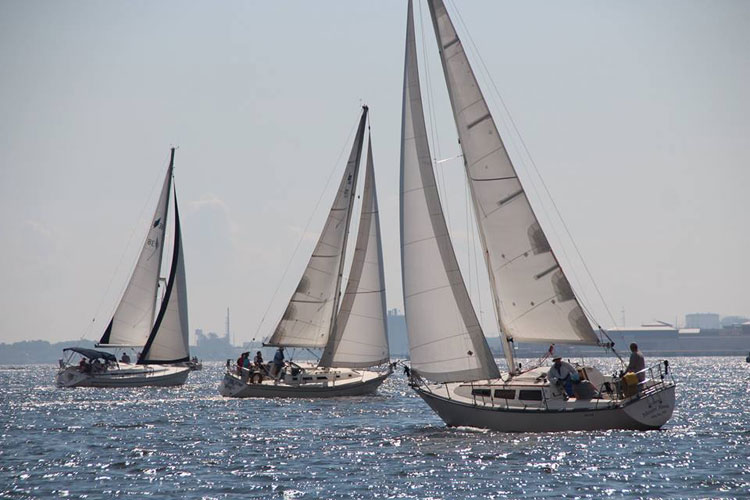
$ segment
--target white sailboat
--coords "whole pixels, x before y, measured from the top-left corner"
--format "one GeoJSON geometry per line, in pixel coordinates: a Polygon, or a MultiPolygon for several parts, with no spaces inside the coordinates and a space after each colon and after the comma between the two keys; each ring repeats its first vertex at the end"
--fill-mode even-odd
{"type": "Polygon", "coordinates": [[[169,165],[155,212],[133,273],[109,324],[96,347],[104,349],[139,350],[138,359],[132,362],[126,354],[119,360],[109,352],[96,349],[72,348],[63,349],[67,357],[61,361],[56,383],[62,387],[108,387],[171,386],[184,384],[191,369],[185,365],[189,360],[187,294],[181,229],[176,194],[174,196],[174,231],[172,259],[158,310],[157,305],[168,212],[168,205],[172,182],[175,151],[172,147],[169,165]],[[79,364],[71,363],[75,354],[81,358],[79,364]]]}
{"type": "Polygon", "coordinates": [[[307,266],[279,323],[265,345],[286,348],[323,349],[319,363],[289,363],[278,373],[263,367],[248,369],[229,367],[219,387],[219,392],[226,397],[321,397],[354,396],[374,393],[392,371],[389,361],[382,251],[371,142],[369,141],[364,187],[358,233],[347,284],[343,297],[340,291],[350,222],[355,194],[368,110],[365,105],[362,112],[353,147],[327,220],[307,266]],[[375,366],[383,366],[382,370],[374,370],[375,366]]]}
{"type": "Polygon", "coordinates": [[[596,387],[594,397],[568,397],[563,389],[547,380],[548,367],[541,366],[522,372],[514,359],[513,342],[592,345],[601,344],[555,256],[527,198],[442,0],[428,0],[431,16],[459,138],[503,348],[510,373],[501,374],[493,358],[477,318],[458,265],[443,214],[432,165],[423,112],[417,61],[412,1],[408,7],[403,98],[401,174],[401,236],[404,303],[412,366],[410,385],[448,425],[477,427],[513,432],[612,429],[659,429],[670,417],[674,408],[675,385],[663,362],[639,374],[633,387],[626,384],[633,378],[604,377],[594,366],[578,366],[578,374],[596,387]]]}

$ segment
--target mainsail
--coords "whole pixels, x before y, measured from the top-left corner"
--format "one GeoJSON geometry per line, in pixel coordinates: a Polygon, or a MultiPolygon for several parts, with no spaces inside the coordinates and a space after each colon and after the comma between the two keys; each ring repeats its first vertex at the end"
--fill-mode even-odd
{"type": "Polygon", "coordinates": [[[174,163],[174,149],[172,149],[169,166],[164,181],[160,197],[139,257],[126,289],[110,322],[99,342],[99,346],[117,345],[141,346],[145,344],[151,331],[154,320],[160,270],[162,262],[165,232],[168,212],[168,203],[174,163]]]}
{"type": "Polygon", "coordinates": [[[362,206],[357,238],[347,285],[335,323],[334,332],[330,337],[320,361],[320,366],[361,368],[380,364],[389,360],[389,351],[387,333],[386,303],[380,228],[371,141],[368,137],[368,150],[362,206]]]}
{"type": "Polygon", "coordinates": [[[175,230],[173,254],[170,272],[165,292],[158,315],[138,361],[141,364],[162,364],[186,361],[189,359],[189,338],[187,300],[186,282],[180,221],[176,193],[174,197],[175,211],[175,230]]]}
{"type": "Polygon", "coordinates": [[[363,142],[368,108],[364,106],[351,152],[334,201],[319,239],[307,266],[281,320],[266,345],[293,347],[322,348],[327,344],[337,309],[346,245],[363,142]]]}
{"type": "Polygon", "coordinates": [[[471,303],[454,251],[443,214],[433,170],[424,119],[418,70],[411,0],[408,7],[403,96],[400,205],[401,209],[401,248],[404,303],[412,368],[423,377],[439,382],[479,380],[499,377],[499,373],[471,303]]]}
{"type": "Polygon", "coordinates": [[[529,202],[500,136],[459,39],[442,0],[429,0],[429,6],[468,178],[480,235],[483,244],[501,330],[507,339],[528,342],[595,344],[599,342],[550,246],[529,202]]]}

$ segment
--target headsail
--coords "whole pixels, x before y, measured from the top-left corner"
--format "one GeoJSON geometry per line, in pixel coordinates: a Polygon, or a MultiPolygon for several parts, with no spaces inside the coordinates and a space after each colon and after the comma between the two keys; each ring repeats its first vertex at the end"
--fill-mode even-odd
{"type": "Polygon", "coordinates": [[[176,194],[174,195],[175,213],[175,229],[174,246],[170,272],[164,297],[162,301],[158,315],[138,361],[141,364],[162,364],[186,361],[189,359],[189,334],[186,283],[181,230],[176,194]]]}
{"type": "Polygon", "coordinates": [[[294,347],[323,348],[327,343],[338,304],[340,283],[350,220],[368,110],[364,107],[361,116],[353,147],[338,189],[337,194],[315,249],[295,291],[278,325],[266,345],[294,347]]]}
{"type": "Polygon", "coordinates": [[[361,368],[380,364],[389,360],[389,352],[387,332],[386,302],[380,227],[376,192],[371,140],[368,140],[368,150],[363,197],[358,233],[348,282],[336,320],[334,332],[329,339],[320,361],[320,366],[361,368]]]}
{"type": "Polygon", "coordinates": [[[429,6],[462,150],[479,229],[484,248],[501,329],[507,339],[528,342],[597,344],[598,340],[552,250],[531,207],[481,92],[469,62],[442,0],[429,0],[429,6]]]}
{"type": "Polygon", "coordinates": [[[141,346],[146,343],[154,321],[159,277],[163,254],[164,240],[168,210],[168,203],[173,171],[174,147],[171,152],[170,162],[152,221],[136,265],[126,289],[110,322],[99,342],[100,346],[113,345],[126,345],[141,346]]]}
{"type": "Polygon", "coordinates": [[[423,113],[413,22],[412,4],[410,0],[408,7],[402,118],[401,181],[401,246],[404,304],[412,368],[422,376],[439,382],[476,380],[499,377],[499,373],[473,308],[458,265],[442,211],[432,165],[423,113]]]}

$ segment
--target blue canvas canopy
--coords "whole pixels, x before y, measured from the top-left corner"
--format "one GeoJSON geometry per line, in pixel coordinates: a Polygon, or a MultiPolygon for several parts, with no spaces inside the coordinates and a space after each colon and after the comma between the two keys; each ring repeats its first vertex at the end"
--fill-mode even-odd
{"type": "Polygon", "coordinates": [[[90,359],[103,359],[107,361],[117,362],[116,358],[113,354],[106,352],[92,349],[75,347],[73,348],[67,348],[63,349],[63,352],[70,351],[75,352],[81,355],[90,359]]]}

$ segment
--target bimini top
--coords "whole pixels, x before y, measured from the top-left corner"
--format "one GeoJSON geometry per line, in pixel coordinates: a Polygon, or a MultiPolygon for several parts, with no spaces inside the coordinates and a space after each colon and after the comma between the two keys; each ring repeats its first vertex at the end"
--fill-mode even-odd
{"type": "Polygon", "coordinates": [[[74,347],[75,348],[67,348],[63,349],[63,352],[72,351],[90,359],[103,359],[109,361],[115,362],[117,361],[116,357],[112,354],[107,352],[91,349],[74,347]]]}

